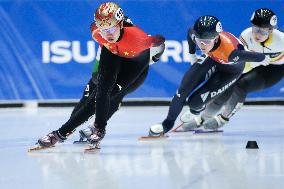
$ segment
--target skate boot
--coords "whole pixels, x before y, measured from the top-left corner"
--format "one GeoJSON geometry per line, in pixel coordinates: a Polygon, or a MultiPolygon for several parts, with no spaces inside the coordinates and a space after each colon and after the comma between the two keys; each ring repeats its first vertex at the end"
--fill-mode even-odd
{"type": "Polygon", "coordinates": [[[193,119],[188,122],[184,123],[183,123],[181,127],[181,131],[186,132],[191,131],[195,131],[193,130],[197,129],[203,125],[201,124],[198,125],[198,121],[197,123],[195,119],[193,119]]]}
{"type": "Polygon", "coordinates": [[[190,110],[188,110],[182,114],[180,118],[180,122],[181,121],[184,123],[192,121],[190,120],[192,119],[190,110]]]}
{"type": "Polygon", "coordinates": [[[45,149],[46,148],[54,147],[54,145],[58,142],[64,142],[65,139],[66,141],[66,137],[62,136],[58,131],[52,131],[52,132],[40,138],[36,144],[35,145],[35,146],[30,149],[29,150],[29,151],[45,149]]]}
{"type": "Polygon", "coordinates": [[[143,136],[138,139],[138,140],[142,140],[161,139],[168,137],[169,136],[165,135],[165,131],[163,126],[160,122],[159,124],[154,124],[156,125],[151,126],[149,132],[147,136],[143,136]]]}
{"type": "Polygon", "coordinates": [[[88,142],[88,140],[90,137],[92,133],[92,127],[94,126],[90,125],[88,127],[79,131],[80,139],[78,141],[74,141],[74,144],[84,144],[88,142]]]}
{"type": "Polygon", "coordinates": [[[187,131],[191,131],[196,129],[202,126],[203,120],[203,119],[200,115],[196,115],[191,113],[190,110],[186,111],[180,118],[180,119],[183,123],[182,122],[181,127],[182,131],[186,132],[187,131]]]}
{"type": "Polygon", "coordinates": [[[151,137],[159,137],[164,135],[164,129],[162,124],[160,123],[158,124],[152,125],[150,128],[148,136],[151,137]]]}
{"type": "Polygon", "coordinates": [[[89,134],[85,136],[90,144],[88,148],[84,150],[87,151],[96,149],[100,149],[99,145],[101,140],[104,138],[105,134],[105,129],[96,128],[95,126],[90,126],[92,127],[88,127],[89,131],[84,133],[85,134],[89,134]]]}
{"type": "Polygon", "coordinates": [[[213,117],[205,120],[203,124],[205,130],[206,129],[217,130],[219,128],[223,127],[229,120],[229,119],[224,117],[220,114],[218,115],[213,117]]]}

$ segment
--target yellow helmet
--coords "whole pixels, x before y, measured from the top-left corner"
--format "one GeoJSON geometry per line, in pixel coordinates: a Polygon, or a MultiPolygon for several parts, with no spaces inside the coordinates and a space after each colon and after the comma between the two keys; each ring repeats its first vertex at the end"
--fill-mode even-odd
{"type": "Polygon", "coordinates": [[[94,16],[94,17],[96,24],[96,26],[100,29],[107,29],[113,27],[123,20],[124,16],[123,10],[120,7],[120,6],[115,3],[111,2],[108,2],[101,4],[97,9],[94,16]]]}

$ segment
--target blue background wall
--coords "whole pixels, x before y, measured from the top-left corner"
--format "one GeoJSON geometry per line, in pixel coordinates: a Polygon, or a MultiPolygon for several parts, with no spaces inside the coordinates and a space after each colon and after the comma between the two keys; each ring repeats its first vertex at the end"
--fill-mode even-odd
{"type": "MultiPolygon", "coordinates": [[[[0,100],[19,99],[69,99],[79,98],[91,74],[97,46],[92,40],[89,31],[89,26],[93,19],[93,14],[96,8],[102,1],[67,0],[41,1],[22,0],[20,1],[0,1],[0,100]]],[[[171,97],[175,92],[184,73],[190,66],[187,55],[186,33],[189,26],[191,26],[198,17],[205,14],[216,15],[222,22],[224,29],[238,36],[242,30],[250,26],[250,18],[253,11],[258,8],[263,7],[271,8],[278,16],[280,30],[284,28],[284,5],[283,0],[264,1],[258,0],[237,1],[225,0],[212,1],[198,0],[177,1],[171,0],[122,0],[116,2],[121,5],[126,15],[130,17],[134,23],[150,34],[163,34],[167,40],[167,49],[160,62],[152,66],[149,75],[145,84],[129,97],[171,97]]],[[[284,98],[284,80],[270,89],[249,95],[251,97],[284,98]]]]}

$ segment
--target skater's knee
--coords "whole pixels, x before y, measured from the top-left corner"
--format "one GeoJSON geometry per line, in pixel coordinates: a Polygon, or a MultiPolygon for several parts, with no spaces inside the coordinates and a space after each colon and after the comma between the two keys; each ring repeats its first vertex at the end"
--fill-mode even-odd
{"type": "Polygon", "coordinates": [[[194,94],[188,98],[187,102],[190,107],[195,109],[197,108],[198,110],[198,107],[202,107],[203,105],[203,104],[202,100],[200,96],[196,94],[194,94]]]}
{"type": "Polygon", "coordinates": [[[197,114],[205,109],[205,104],[204,104],[199,100],[195,100],[194,98],[190,98],[192,99],[189,99],[188,104],[190,108],[191,113],[196,114],[197,114]]]}
{"type": "Polygon", "coordinates": [[[240,92],[241,91],[243,93],[248,93],[252,92],[265,88],[265,80],[263,77],[262,79],[258,78],[257,82],[252,81],[251,79],[247,78],[244,77],[244,78],[239,79],[237,83],[236,82],[236,86],[240,92]]]}
{"type": "Polygon", "coordinates": [[[236,83],[235,90],[238,91],[243,91],[244,93],[248,93],[249,87],[250,89],[249,85],[249,81],[248,81],[244,79],[241,80],[240,80],[236,83]]]}

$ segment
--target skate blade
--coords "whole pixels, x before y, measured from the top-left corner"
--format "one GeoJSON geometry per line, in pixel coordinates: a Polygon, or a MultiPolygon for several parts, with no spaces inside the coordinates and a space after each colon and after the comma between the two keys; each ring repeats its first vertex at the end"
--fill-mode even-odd
{"type": "Polygon", "coordinates": [[[175,128],[170,131],[172,132],[182,132],[180,130],[182,129],[183,123],[179,125],[175,128]]]}
{"type": "Polygon", "coordinates": [[[195,130],[194,134],[214,134],[223,133],[223,130],[206,130],[198,129],[200,130],[195,130]]]}
{"type": "Polygon", "coordinates": [[[81,140],[77,141],[74,141],[73,144],[87,144],[90,143],[86,140],[79,141],[81,140]]]}
{"type": "Polygon", "coordinates": [[[194,132],[197,130],[191,129],[187,130],[181,129],[176,130],[171,132],[180,133],[190,132],[194,132]]]}
{"type": "Polygon", "coordinates": [[[94,152],[100,149],[101,149],[99,145],[89,145],[88,147],[84,149],[85,154],[87,152],[94,152]]]}
{"type": "Polygon", "coordinates": [[[36,145],[34,146],[29,149],[28,148],[28,152],[37,151],[51,148],[56,147],[54,146],[48,147],[38,146],[40,145],[36,145]]]}
{"type": "Polygon", "coordinates": [[[172,130],[170,131],[173,132],[177,132],[175,133],[182,132],[195,132],[195,129],[189,129],[187,130],[183,129],[183,124],[185,123],[183,123],[181,124],[172,130]]]}
{"type": "Polygon", "coordinates": [[[138,138],[138,140],[154,140],[161,139],[165,139],[169,137],[168,135],[163,135],[161,136],[143,136],[138,138]]]}

